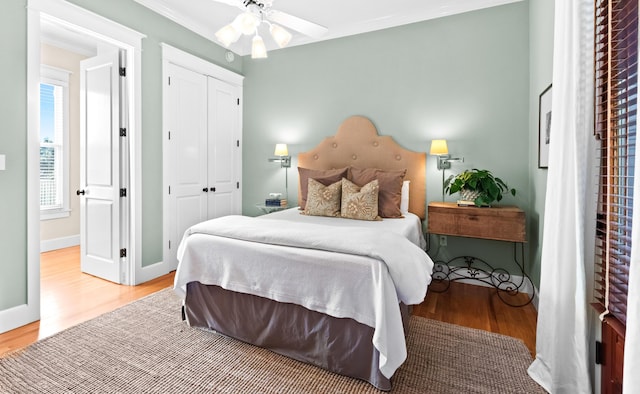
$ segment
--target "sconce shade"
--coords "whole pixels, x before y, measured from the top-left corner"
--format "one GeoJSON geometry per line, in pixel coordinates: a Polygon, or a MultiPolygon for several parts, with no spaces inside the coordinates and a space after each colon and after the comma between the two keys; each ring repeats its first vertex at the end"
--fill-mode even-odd
{"type": "Polygon", "coordinates": [[[441,139],[439,140],[432,140],[431,146],[430,149],[430,155],[444,155],[448,154],[447,140],[441,139]]]}
{"type": "Polygon", "coordinates": [[[288,149],[287,144],[276,144],[274,154],[276,156],[288,156],[288,149]]]}

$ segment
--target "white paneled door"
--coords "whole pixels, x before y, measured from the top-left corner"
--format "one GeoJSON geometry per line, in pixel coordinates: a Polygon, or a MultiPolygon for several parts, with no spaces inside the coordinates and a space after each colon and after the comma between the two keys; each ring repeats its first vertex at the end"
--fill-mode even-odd
{"type": "Polygon", "coordinates": [[[208,200],[208,219],[234,214],[241,213],[237,172],[237,157],[239,149],[238,129],[239,131],[238,100],[240,88],[210,77],[208,81],[208,169],[207,173],[209,189],[208,200]]]}
{"type": "Polygon", "coordinates": [[[170,260],[175,269],[177,262],[175,251],[184,231],[190,226],[206,219],[207,213],[207,198],[208,194],[207,171],[207,77],[203,75],[172,64],[167,68],[170,76],[167,108],[168,130],[167,177],[171,180],[168,192],[169,209],[166,213],[170,230],[169,239],[173,244],[170,260]]]}
{"type": "Polygon", "coordinates": [[[239,100],[241,88],[184,67],[168,62],[164,112],[167,134],[164,147],[164,175],[167,189],[165,218],[167,226],[165,230],[166,244],[163,255],[164,262],[173,268],[177,267],[177,248],[185,231],[191,226],[205,220],[227,215],[241,213],[240,175],[241,171],[240,122],[240,107],[239,100]]]}
{"type": "Polygon", "coordinates": [[[81,133],[80,140],[81,148],[80,189],[76,192],[80,198],[81,228],[81,271],[117,283],[121,283],[120,197],[120,135],[121,119],[120,96],[120,53],[114,52],[81,61],[81,133]]]}

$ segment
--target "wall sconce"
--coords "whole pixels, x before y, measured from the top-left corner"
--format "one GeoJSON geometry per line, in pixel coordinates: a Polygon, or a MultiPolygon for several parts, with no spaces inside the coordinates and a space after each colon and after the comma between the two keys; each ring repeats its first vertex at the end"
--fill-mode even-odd
{"type": "Polygon", "coordinates": [[[432,140],[430,151],[430,155],[434,155],[437,156],[437,169],[440,170],[450,168],[451,164],[447,161],[450,157],[448,150],[447,141],[443,139],[439,140],[432,140]]]}
{"type": "Polygon", "coordinates": [[[288,203],[288,170],[291,166],[291,157],[288,152],[287,144],[280,143],[275,145],[274,156],[277,157],[272,157],[267,160],[270,162],[280,162],[281,168],[285,168],[285,197],[288,203]]]}
{"type": "Polygon", "coordinates": [[[429,154],[437,156],[437,169],[442,171],[442,202],[445,198],[444,193],[445,169],[451,168],[451,162],[464,162],[464,158],[451,158],[451,157],[448,151],[447,141],[443,139],[438,140],[432,140],[429,154]]]}
{"type": "Polygon", "coordinates": [[[269,162],[278,162],[281,164],[281,168],[289,168],[291,165],[291,157],[288,152],[287,144],[282,144],[280,143],[275,146],[274,156],[278,157],[273,157],[268,159],[269,162]]]}

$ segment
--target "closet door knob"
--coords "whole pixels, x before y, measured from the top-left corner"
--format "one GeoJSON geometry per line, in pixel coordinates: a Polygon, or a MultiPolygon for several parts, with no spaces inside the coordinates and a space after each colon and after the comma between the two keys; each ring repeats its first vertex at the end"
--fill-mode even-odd
{"type": "Polygon", "coordinates": [[[85,190],[77,190],[76,193],[78,196],[81,195],[85,195],[86,191],[85,193],[85,190]]]}
{"type": "Polygon", "coordinates": [[[208,192],[208,188],[206,187],[202,189],[204,193],[205,192],[208,192]]]}
{"type": "Polygon", "coordinates": [[[217,190],[215,189],[217,188],[213,187],[209,189],[211,192],[215,192],[217,190]]]}

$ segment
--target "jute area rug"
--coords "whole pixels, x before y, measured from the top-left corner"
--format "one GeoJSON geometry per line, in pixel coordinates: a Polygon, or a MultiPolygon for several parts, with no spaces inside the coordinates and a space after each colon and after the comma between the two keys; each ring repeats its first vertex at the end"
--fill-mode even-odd
{"type": "MultiPolygon", "coordinates": [[[[180,318],[180,304],[172,290],[167,289],[40,341],[27,348],[0,359],[0,393],[382,393],[367,383],[338,375],[217,334],[188,327],[180,318]]],[[[545,393],[525,372],[532,359],[523,343],[516,339],[412,316],[407,340],[408,358],[392,379],[393,393],[545,393]]]]}

